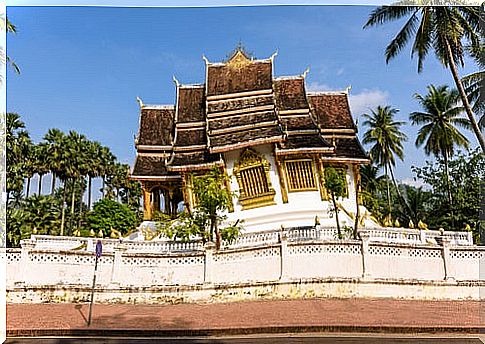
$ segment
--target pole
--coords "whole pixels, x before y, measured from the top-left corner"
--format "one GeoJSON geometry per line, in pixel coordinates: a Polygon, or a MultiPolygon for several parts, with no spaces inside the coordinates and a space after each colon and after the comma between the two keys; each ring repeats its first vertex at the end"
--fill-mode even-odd
{"type": "Polygon", "coordinates": [[[88,322],[88,326],[90,326],[91,321],[92,317],[92,309],[94,298],[94,292],[96,280],[96,276],[98,260],[98,255],[96,255],[95,262],[95,266],[93,280],[91,294],[89,310],[88,322]]]}
{"type": "Polygon", "coordinates": [[[88,321],[88,325],[89,327],[91,322],[92,316],[92,308],[94,300],[94,292],[96,280],[97,268],[98,262],[98,258],[101,257],[102,253],[102,244],[101,240],[98,240],[96,244],[95,253],[96,257],[95,260],[95,264],[93,280],[90,303],[88,321]]]}

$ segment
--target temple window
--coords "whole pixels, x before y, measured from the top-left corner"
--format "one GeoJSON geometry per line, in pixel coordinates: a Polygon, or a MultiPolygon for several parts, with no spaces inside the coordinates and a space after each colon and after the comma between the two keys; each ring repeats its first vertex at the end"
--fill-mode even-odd
{"type": "Polygon", "coordinates": [[[270,164],[265,158],[254,151],[250,149],[246,149],[242,154],[234,169],[234,173],[239,185],[239,201],[244,209],[248,209],[275,204],[274,200],[275,192],[271,184],[269,173],[270,164]]]}
{"type": "Polygon", "coordinates": [[[314,165],[312,159],[304,159],[300,160],[295,160],[285,161],[285,168],[287,176],[288,184],[288,189],[290,192],[297,191],[305,191],[318,190],[315,174],[314,165]]]}

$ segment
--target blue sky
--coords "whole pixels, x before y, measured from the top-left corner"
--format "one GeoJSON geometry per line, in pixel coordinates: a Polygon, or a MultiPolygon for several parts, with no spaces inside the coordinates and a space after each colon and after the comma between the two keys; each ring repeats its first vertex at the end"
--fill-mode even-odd
{"type": "MultiPolygon", "coordinates": [[[[351,85],[351,104],[354,117],[358,117],[370,107],[389,104],[401,110],[397,119],[407,121],[410,112],[420,110],[412,95],[417,92],[424,94],[429,83],[454,85],[451,74],[430,55],[421,74],[417,73],[416,60],[411,60],[409,47],[387,66],[383,55],[386,46],[403,23],[399,22],[363,31],[362,27],[374,6],[260,6],[254,7],[183,8],[44,7],[8,7],[7,12],[9,18],[18,28],[18,35],[8,37],[8,53],[21,68],[21,75],[17,75],[9,69],[7,73],[7,111],[21,113],[34,140],[38,142],[49,128],[56,127],[66,131],[73,129],[110,147],[121,161],[133,164],[135,153],[133,138],[138,128],[138,105],[135,99],[139,95],[146,104],[170,104],[174,102],[175,92],[172,74],[182,83],[200,83],[204,81],[204,63],[201,57],[204,53],[210,61],[220,61],[240,42],[258,58],[268,58],[276,49],[275,76],[300,74],[308,67],[307,87],[312,90],[339,90],[351,85]]],[[[399,179],[412,179],[411,165],[423,165],[426,158],[422,152],[414,147],[417,128],[407,124],[402,130],[410,137],[405,146],[405,161],[397,164],[396,173],[399,179]]],[[[471,61],[467,61],[467,68],[460,72],[466,74],[476,69],[471,61]]],[[[478,144],[470,131],[468,136],[474,147],[478,144]]],[[[360,126],[360,134],[366,129],[360,126]]]]}

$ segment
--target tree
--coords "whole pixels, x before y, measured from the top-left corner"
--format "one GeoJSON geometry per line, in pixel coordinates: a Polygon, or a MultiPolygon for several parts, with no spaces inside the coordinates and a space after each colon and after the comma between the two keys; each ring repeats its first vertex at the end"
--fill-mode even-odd
{"type": "Polygon", "coordinates": [[[46,146],[46,162],[52,175],[51,190],[51,195],[54,194],[56,182],[56,176],[65,173],[62,169],[64,166],[64,156],[65,144],[66,136],[60,129],[50,128],[44,137],[44,142],[40,143],[46,146]]]}
{"type": "Polygon", "coordinates": [[[221,245],[221,239],[230,242],[236,239],[240,232],[241,226],[239,221],[221,229],[219,226],[227,217],[221,214],[227,210],[232,201],[233,194],[225,188],[226,179],[228,178],[219,168],[215,167],[203,175],[190,175],[193,183],[193,189],[196,200],[196,205],[193,210],[180,213],[174,220],[164,213],[158,221],[158,230],[172,239],[188,240],[195,237],[201,238],[204,242],[208,240],[214,241],[218,250],[221,245]]]}
{"type": "Polygon", "coordinates": [[[336,219],[338,238],[342,238],[338,216],[338,209],[336,200],[340,197],[344,197],[346,193],[346,189],[345,176],[336,169],[330,166],[325,168],[324,173],[324,183],[325,187],[329,192],[331,196],[336,219]]]}
{"type": "Polygon", "coordinates": [[[20,194],[23,188],[26,172],[28,159],[27,158],[32,145],[32,143],[28,133],[25,129],[25,123],[20,119],[20,115],[13,113],[7,113],[6,120],[6,173],[7,181],[6,185],[7,197],[7,204],[12,193],[20,194]]]}
{"type": "MultiPolygon", "coordinates": [[[[6,29],[7,33],[17,34],[17,29],[16,27],[7,17],[6,20],[6,29]]],[[[20,74],[20,69],[16,63],[8,56],[6,58],[8,64],[10,64],[10,65],[17,74],[20,74]]]]}
{"type": "Polygon", "coordinates": [[[387,185],[388,205],[389,215],[391,212],[391,196],[389,186],[389,171],[398,193],[399,191],[393,172],[393,168],[395,165],[395,155],[403,161],[404,155],[402,142],[407,140],[407,136],[400,130],[400,126],[404,124],[404,122],[394,120],[394,116],[399,111],[389,106],[382,107],[378,106],[375,110],[371,110],[371,114],[363,114],[365,120],[363,124],[369,128],[364,134],[363,139],[363,144],[372,144],[370,151],[371,159],[380,167],[384,167],[385,171],[387,185]]]}
{"type": "Polygon", "coordinates": [[[88,213],[87,218],[87,225],[89,229],[93,229],[97,233],[101,230],[104,234],[104,236],[109,236],[111,229],[113,229],[125,234],[134,229],[139,224],[137,216],[128,206],[106,198],[98,201],[93,205],[93,210],[88,213]]]}
{"type": "Polygon", "coordinates": [[[410,17],[401,30],[386,48],[385,54],[387,63],[401,52],[414,36],[411,56],[418,54],[418,74],[422,71],[424,61],[430,50],[434,50],[435,55],[443,66],[450,69],[469,120],[483,152],[485,152],[485,140],[479,128],[466,94],[465,89],[458,73],[457,64],[463,66],[465,50],[463,42],[467,41],[474,50],[479,46],[479,37],[478,33],[479,23],[479,6],[381,6],[372,12],[364,28],[380,25],[392,21],[398,20],[405,17],[410,17]]]}
{"type": "Polygon", "coordinates": [[[43,143],[34,146],[33,154],[34,168],[34,172],[39,176],[38,183],[38,194],[40,195],[42,191],[42,182],[43,176],[49,172],[50,170],[47,157],[47,146],[43,143]]]}
{"type": "Polygon", "coordinates": [[[210,237],[212,241],[215,233],[215,238],[216,248],[219,249],[221,242],[221,235],[219,229],[218,222],[222,219],[220,213],[227,210],[232,200],[232,194],[224,187],[225,181],[228,177],[216,167],[215,167],[202,177],[193,177],[193,188],[197,201],[197,209],[201,212],[207,215],[210,226],[210,237]]]}
{"type": "Polygon", "coordinates": [[[458,105],[460,98],[457,90],[449,90],[447,86],[442,86],[436,87],[430,84],[427,95],[414,94],[425,112],[414,112],[409,115],[413,125],[422,125],[418,132],[415,143],[418,148],[424,144],[424,151],[428,155],[442,156],[444,160],[445,176],[446,174],[448,199],[450,207],[450,211],[453,212],[453,200],[450,182],[448,160],[453,154],[455,146],[460,147],[468,148],[469,144],[468,139],[455,127],[458,126],[469,129],[470,125],[468,119],[459,117],[463,112],[463,107],[458,105]]]}
{"type": "Polygon", "coordinates": [[[480,69],[479,71],[470,74],[463,77],[462,80],[468,99],[472,107],[473,112],[479,117],[478,125],[482,130],[485,129],[485,103],[481,97],[483,92],[480,91],[481,87],[485,82],[485,42],[484,42],[483,33],[480,38],[480,42],[478,47],[468,47],[469,55],[473,58],[480,69]]]}
{"type": "Polygon", "coordinates": [[[476,240],[478,236],[480,205],[481,196],[480,191],[480,185],[481,181],[485,180],[485,156],[478,148],[476,150],[466,153],[459,151],[449,160],[449,172],[451,188],[454,198],[454,211],[452,217],[448,211],[447,192],[448,185],[444,169],[444,159],[439,157],[433,162],[429,161],[422,167],[411,167],[417,179],[429,185],[429,210],[426,215],[430,228],[450,228],[454,222],[456,228],[464,228],[467,224],[471,226],[476,240]]]}

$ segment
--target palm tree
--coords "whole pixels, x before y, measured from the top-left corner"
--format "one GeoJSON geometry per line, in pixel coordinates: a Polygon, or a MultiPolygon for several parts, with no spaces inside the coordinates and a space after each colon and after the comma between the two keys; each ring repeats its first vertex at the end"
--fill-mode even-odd
{"type": "Polygon", "coordinates": [[[28,154],[32,143],[28,133],[25,129],[25,123],[20,119],[20,115],[13,113],[7,113],[6,118],[6,169],[7,181],[6,185],[7,197],[7,205],[11,192],[19,194],[23,191],[24,179],[28,154]]]}
{"type": "MultiPolygon", "coordinates": [[[[6,21],[6,29],[7,33],[11,33],[15,34],[17,33],[17,29],[15,25],[10,21],[9,20],[7,16],[6,21]]],[[[7,55],[6,59],[7,61],[11,66],[17,74],[20,74],[20,69],[16,63],[7,55]]]]}
{"type": "Polygon", "coordinates": [[[477,114],[479,118],[478,125],[482,130],[485,129],[485,102],[481,101],[480,96],[480,91],[481,85],[483,85],[485,81],[485,58],[484,60],[485,52],[485,43],[482,36],[480,40],[480,45],[477,47],[469,47],[468,50],[471,56],[476,62],[480,70],[465,76],[462,80],[466,91],[469,102],[473,104],[472,110],[477,114]]]}
{"type": "Polygon", "coordinates": [[[44,142],[47,146],[46,156],[47,164],[48,165],[52,175],[51,190],[51,195],[54,195],[56,180],[56,176],[62,173],[61,169],[63,165],[63,155],[65,152],[65,144],[66,136],[61,130],[50,128],[44,137],[44,142]]]}
{"type": "Polygon", "coordinates": [[[455,146],[468,148],[469,141],[455,126],[459,126],[463,128],[470,129],[470,123],[468,119],[459,116],[464,112],[463,107],[458,105],[460,100],[459,94],[457,90],[449,90],[447,85],[436,87],[430,84],[427,95],[414,94],[424,111],[425,112],[414,112],[409,115],[413,125],[422,125],[418,132],[415,143],[418,148],[424,144],[424,150],[427,155],[442,156],[444,161],[448,198],[452,214],[453,200],[451,190],[448,161],[449,163],[449,157],[453,154],[455,146]]]}
{"type": "Polygon", "coordinates": [[[39,177],[38,182],[38,195],[41,195],[42,189],[42,182],[43,176],[49,172],[50,170],[47,159],[47,146],[43,143],[42,143],[35,146],[34,151],[35,171],[39,177]]]}
{"type": "Polygon", "coordinates": [[[457,69],[457,64],[463,66],[465,49],[463,43],[466,39],[475,50],[479,45],[479,37],[478,33],[479,23],[479,6],[381,6],[372,12],[364,28],[380,25],[389,22],[410,16],[405,25],[387,47],[385,54],[387,62],[399,54],[406,45],[414,38],[412,49],[412,56],[417,53],[418,59],[418,72],[422,71],[424,60],[432,48],[439,61],[446,67],[450,69],[469,120],[483,152],[485,152],[485,140],[478,126],[457,69]]]}
{"type": "Polygon", "coordinates": [[[363,139],[363,144],[373,144],[370,150],[370,155],[373,161],[380,167],[384,167],[386,177],[388,205],[389,215],[391,212],[391,201],[389,183],[389,172],[391,173],[392,179],[399,193],[393,172],[393,166],[395,166],[395,156],[402,160],[404,156],[402,142],[407,140],[407,136],[400,130],[400,126],[406,123],[394,120],[394,115],[399,111],[389,106],[382,107],[378,106],[376,110],[371,110],[371,114],[362,114],[365,119],[363,124],[369,128],[364,134],[363,139]]]}

